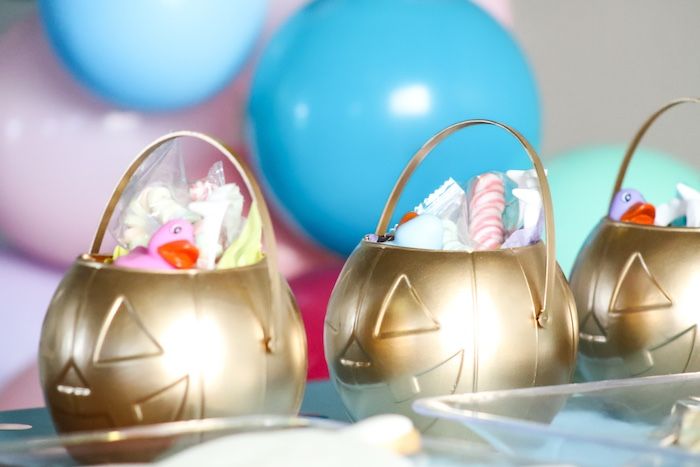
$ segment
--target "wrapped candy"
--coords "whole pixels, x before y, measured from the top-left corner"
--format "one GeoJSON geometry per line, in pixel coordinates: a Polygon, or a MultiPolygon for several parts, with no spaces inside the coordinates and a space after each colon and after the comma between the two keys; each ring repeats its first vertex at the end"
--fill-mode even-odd
{"type": "Polygon", "coordinates": [[[191,222],[197,221],[199,216],[176,201],[170,189],[164,186],[153,185],[145,187],[128,205],[123,222],[124,229],[121,242],[127,249],[131,250],[139,246],[146,246],[151,236],[161,225],[174,219],[184,219],[191,222]]]}
{"type": "Polygon", "coordinates": [[[665,203],[657,207],[654,224],[658,226],[668,226],[678,219],[683,218],[685,215],[686,207],[682,200],[675,198],[666,203],[665,203]]]}
{"type": "Polygon", "coordinates": [[[700,192],[689,186],[679,182],[676,186],[677,193],[677,197],[666,203],[659,205],[657,209],[654,224],[658,226],[667,226],[671,225],[676,226],[694,227],[695,228],[700,227],[700,192]]]}
{"type": "Polygon", "coordinates": [[[262,229],[262,221],[256,204],[254,202],[250,208],[247,219],[239,235],[229,247],[224,252],[217,265],[217,269],[221,269],[244,266],[256,263],[263,258],[261,241],[262,229]]]}
{"type": "Polygon", "coordinates": [[[474,242],[477,250],[498,249],[504,241],[505,231],[502,217],[505,207],[505,187],[503,179],[497,173],[486,173],[475,178],[471,185],[469,203],[469,235],[474,242]]]}
{"type": "Polygon", "coordinates": [[[188,184],[180,154],[171,154],[172,157],[165,158],[166,153],[177,150],[177,146],[165,145],[161,153],[157,154],[139,169],[125,190],[109,228],[120,247],[114,250],[114,261],[141,248],[147,247],[155,234],[162,226],[175,219],[192,224],[198,256],[196,267],[210,270],[215,268],[217,260],[240,233],[244,200],[238,185],[232,183],[226,184],[222,163],[218,162],[212,165],[206,177],[188,184]]]}
{"type": "Polygon", "coordinates": [[[400,225],[396,230],[395,235],[394,244],[400,246],[413,248],[432,249],[442,249],[443,239],[443,224],[439,217],[431,214],[421,214],[408,221],[400,225]]]}
{"type": "Polygon", "coordinates": [[[190,209],[201,216],[201,220],[196,225],[196,244],[200,251],[200,256],[198,262],[198,267],[204,269],[214,269],[217,258],[221,255],[225,247],[231,243],[240,230],[242,219],[243,198],[239,188],[235,183],[212,187],[205,200],[194,201],[188,205],[190,209]]]}
{"type": "Polygon", "coordinates": [[[413,210],[405,214],[394,231],[384,238],[370,234],[365,239],[393,245],[418,248],[440,249],[452,251],[467,251],[512,248],[530,245],[541,239],[544,225],[543,206],[537,176],[535,170],[509,170],[506,174],[491,172],[479,175],[468,182],[467,192],[452,178],[448,179],[413,210]],[[441,247],[438,241],[441,234],[441,247]]]}
{"type": "Polygon", "coordinates": [[[681,198],[685,205],[686,226],[695,228],[700,227],[700,192],[685,184],[679,183],[677,187],[678,194],[681,198]]]}
{"type": "Polygon", "coordinates": [[[471,245],[462,241],[462,237],[460,234],[460,229],[457,224],[447,219],[443,219],[443,249],[453,251],[474,251],[471,245]]]}
{"type": "Polygon", "coordinates": [[[434,191],[421,203],[413,210],[418,214],[429,214],[443,219],[452,217],[459,208],[463,201],[465,193],[461,186],[452,178],[448,178],[441,186],[434,191]]]}
{"type": "Polygon", "coordinates": [[[225,178],[222,161],[218,161],[212,165],[208,172],[207,177],[196,181],[189,185],[189,196],[192,201],[203,201],[208,199],[210,194],[217,188],[223,186],[225,183],[225,178]]]}
{"type": "MultiPolygon", "coordinates": [[[[531,169],[527,170],[510,170],[506,171],[506,177],[516,185],[515,189],[533,189],[539,191],[539,182],[535,169],[531,169]]],[[[524,201],[516,196],[514,191],[512,192],[516,199],[517,203],[517,219],[514,230],[524,227],[524,219],[526,208],[524,205],[524,201]]],[[[547,172],[545,169],[545,175],[547,172]]]]}
{"type": "Polygon", "coordinates": [[[160,226],[173,219],[182,219],[195,223],[200,217],[186,208],[189,202],[188,185],[183,161],[178,144],[170,142],[163,145],[136,170],[124,191],[110,223],[110,232],[119,245],[129,250],[147,245],[150,238],[160,226]]]}

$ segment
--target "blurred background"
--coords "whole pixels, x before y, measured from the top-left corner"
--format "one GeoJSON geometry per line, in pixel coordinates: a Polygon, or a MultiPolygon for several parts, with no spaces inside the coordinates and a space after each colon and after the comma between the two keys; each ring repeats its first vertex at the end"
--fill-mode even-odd
{"type": "MultiPolygon", "coordinates": [[[[227,143],[252,164],[268,195],[280,247],[280,267],[297,296],[308,331],[311,379],[327,378],[321,339],[326,302],[344,260],[364,233],[371,232],[394,181],[413,152],[436,131],[463,118],[493,118],[512,125],[533,142],[547,165],[555,206],[558,260],[567,274],[584,239],[607,208],[610,192],[624,149],[645,118],[671,98],[700,95],[700,62],[694,59],[700,3],[693,0],[595,0],[562,2],[555,0],[255,0],[185,0],[55,1],[0,0],[0,296],[0,410],[42,405],[35,359],[41,323],[53,291],[74,258],[87,249],[101,212],[121,173],[146,143],[173,129],[203,130],[227,143]]],[[[679,108],[656,124],[633,163],[626,184],[642,190],[650,201],[660,203],[672,198],[676,181],[699,187],[698,108],[679,108]]],[[[464,181],[481,171],[528,167],[526,158],[504,134],[480,128],[450,140],[415,174],[401,205],[410,208],[448,176],[464,181]]],[[[205,174],[214,156],[203,153],[189,165],[197,177],[205,174]]]]}

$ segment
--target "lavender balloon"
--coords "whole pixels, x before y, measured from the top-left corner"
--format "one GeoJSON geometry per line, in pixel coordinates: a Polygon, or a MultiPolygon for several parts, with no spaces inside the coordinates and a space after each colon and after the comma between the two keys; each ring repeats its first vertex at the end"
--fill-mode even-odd
{"type": "Polygon", "coordinates": [[[645,200],[642,194],[638,190],[627,188],[625,188],[616,193],[611,204],[609,214],[609,219],[616,221],[620,221],[623,215],[634,205],[640,203],[645,203],[645,200]]]}
{"type": "Polygon", "coordinates": [[[0,388],[18,372],[36,360],[42,321],[51,298],[61,279],[63,271],[40,265],[0,248],[0,276],[3,304],[0,308],[0,370],[0,388]]]}

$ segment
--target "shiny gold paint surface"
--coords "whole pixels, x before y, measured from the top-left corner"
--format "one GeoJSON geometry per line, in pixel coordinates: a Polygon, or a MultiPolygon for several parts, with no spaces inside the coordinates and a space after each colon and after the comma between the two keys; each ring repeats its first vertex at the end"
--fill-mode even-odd
{"type": "Polygon", "coordinates": [[[413,414],[409,406],[417,398],[457,393],[570,382],[575,361],[577,325],[574,303],[563,275],[558,271],[548,328],[540,328],[534,317],[542,302],[544,247],[541,243],[528,247],[509,250],[475,253],[416,250],[363,242],[348,260],[340,276],[329,305],[325,328],[326,355],[336,386],[347,409],[354,418],[364,418],[378,413],[395,412],[411,416],[421,430],[429,428],[433,421],[413,414]]]}
{"type": "Polygon", "coordinates": [[[695,229],[658,227],[619,223],[604,218],[591,235],[577,258],[571,277],[571,285],[580,313],[580,366],[583,376],[591,380],[700,371],[700,356],[697,351],[697,328],[700,321],[699,305],[700,293],[700,233],[695,229]]]}
{"type": "Polygon", "coordinates": [[[296,414],[300,406],[306,377],[306,343],[303,325],[294,299],[277,271],[274,237],[268,211],[250,171],[218,142],[198,133],[179,132],[164,136],[145,149],[124,175],[107,207],[91,249],[92,254],[79,258],[63,279],[49,306],[42,330],[39,358],[41,380],[46,402],[59,432],[116,428],[142,424],[252,414],[296,414]],[[250,192],[257,202],[263,224],[265,258],[252,266],[210,271],[189,270],[153,271],[121,268],[103,263],[104,256],[97,255],[108,221],[120,195],[138,166],[162,144],[180,137],[193,137],[213,145],[239,169],[250,192]]]}
{"type": "MultiPolygon", "coordinates": [[[[697,327],[700,322],[700,242],[700,229],[651,226],[614,222],[605,217],[592,232],[579,253],[571,274],[571,287],[576,301],[580,319],[580,346],[579,367],[584,378],[592,380],[700,371],[700,358],[698,351],[697,327]]],[[[632,158],[643,137],[658,118],[669,110],[683,104],[700,104],[700,98],[680,98],[665,105],[649,117],[635,135],[625,154],[618,173],[612,196],[622,188],[626,173],[632,158]]]]}
{"type": "Polygon", "coordinates": [[[574,300],[563,275],[553,260],[554,236],[550,195],[542,167],[534,151],[517,132],[494,122],[480,120],[461,122],[436,135],[414,156],[394,189],[376,231],[383,234],[401,190],[412,171],[439,141],[456,130],[476,124],[493,124],[519,138],[540,173],[547,222],[548,246],[541,242],[528,247],[474,253],[415,249],[363,241],[348,259],[336,285],[329,303],[324,332],[325,352],[332,378],[350,415],[356,419],[389,412],[405,414],[413,419],[419,429],[434,434],[443,433],[458,434],[454,427],[414,413],[410,405],[416,398],[477,391],[570,382],[575,364],[578,330],[574,300]]]}

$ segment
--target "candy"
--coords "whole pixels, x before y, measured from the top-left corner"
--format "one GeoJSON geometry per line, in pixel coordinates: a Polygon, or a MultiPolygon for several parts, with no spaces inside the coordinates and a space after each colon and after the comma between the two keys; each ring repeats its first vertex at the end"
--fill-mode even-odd
{"type": "Polygon", "coordinates": [[[116,245],[113,250],[112,256],[112,260],[115,260],[120,257],[123,256],[127,255],[130,251],[124,248],[119,245],[116,245]]]}
{"type": "Polygon", "coordinates": [[[221,186],[214,186],[205,201],[195,201],[189,204],[189,209],[201,216],[201,220],[196,223],[195,236],[197,245],[200,251],[200,256],[198,260],[198,267],[204,269],[214,269],[216,260],[223,251],[224,247],[230,244],[239,232],[242,221],[243,198],[237,185],[232,183],[221,186]]]}
{"type": "MultiPolygon", "coordinates": [[[[506,176],[514,183],[515,183],[518,189],[533,189],[539,192],[539,180],[536,172],[533,168],[528,170],[510,170],[506,171],[506,176]]],[[[517,221],[515,222],[515,226],[524,227],[524,220],[526,209],[527,209],[522,199],[518,199],[518,210],[517,221]]],[[[535,224],[536,222],[536,216],[535,217],[535,224]]],[[[545,175],[547,172],[545,169],[545,175]]]]}
{"type": "MultiPolygon", "coordinates": [[[[686,208],[685,203],[679,199],[675,198],[667,203],[658,206],[656,210],[655,225],[660,226],[668,226],[680,219],[684,219],[686,208]]],[[[685,226],[686,222],[684,221],[682,225],[685,226]]]]}
{"type": "Polygon", "coordinates": [[[181,219],[191,222],[197,221],[200,217],[175,200],[171,191],[167,187],[156,185],[150,185],[143,189],[128,205],[123,222],[125,229],[121,241],[127,249],[131,250],[138,246],[146,246],[151,235],[157,230],[159,226],[173,219],[181,219]]]}
{"type": "Polygon", "coordinates": [[[221,269],[245,266],[256,263],[263,258],[261,246],[262,223],[256,203],[254,201],[250,208],[247,221],[245,223],[239,235],[235,240],[224,252],[217,265],[217,269],[221,269]]]}
{"type": "Polygon", "coordinates": [[[443,219],[450,217],[455,210],[458,209],[463,200],[466,195],[461,186],[453,178],[448,178],[442,185],[435,190],[420,204],[413,210],[418,214],[430,214],[443,219]]]}
{"type": "Polygon", "coordinates": [[[679,195],[685,205],[685,214],[687,218],[686,225],[688,227],[700,227],[700,192],[685,184],[679,183],[676,188],[679,195]]]}
{"type": "MultiPolygon", "coordinates": [[[[518,188],[524,188],[539,189],[539,180],[535,169],[531,169],[527,170],[510,170],[506,171],[506,176],[516,184],[518,188]]],[[[545,169],[545,175],[547,172],[545,169]]]]}
{"type": "Polygon", "coordinates": [[[185,269],[193,267],[197,261],[198,251],[194,244],[194,230],[191,223],[183,219],[177,219],[167,223],[157,230],[150,240],[147,247],[137,247],[128,254],[115,259],[114,264],[122,267],[148,269],[185,269]]]}
{"type": "Polygon", "coordinates": [[[544,216],[543,212],[534,226],[529,227],[516,230],[506,239],[501,248],[514,248],[527,246],[537,242],[541,239],[541,233],[544,226],[544,216]]]}
{"type": "Polygon", "coordinates": [[[518,199],[521,206],[521,211],[523,228],[534,228],[537,224],[542,216],[543,210],[541,195],[538,189],[534,188],[517,188],[513,190],[513,195],[518,199]]]}
{"type": "Polygon", "coordinates": [[[399,226],[396,231],[393,244],[404,247],[441,250],[443,245],[443,226],[442,222],[438,217],[428,214],[422,214],[399,226]]]}
{"type": "Polygon", "coordinates": [[[189,184],[189,196],[192,201],[203,201],[207,200],[212,192],[217,188],[225,184],[225,180],[223,164],[220,160],[211,166],[206,177],[189,184]]]}
{"type": "Polygon", "coordinates": [[[207,180],[199,180],[191,184],[189,188],[189,192],[190,198],[194,201],[203,201],[207,199],[216,186],[215,184],[207,180]]]}
{"type": "Polygon", "coordinates": [[[513,190],[513,195],[518,199],[521,206],[520,212],[523,219],[523,227],[513,232],[506,240],[501,248],[513,248],[526,246],[535,243],[541,239],[544,217],[541,195],[538,189],[534,188],[517,188],[513,190]]]}
{"type": "Polygon", "coordinates": [[[496,249],[503,243],[505,233],[502,219],[502,215],[505,208],[505,189],[503,180],[497,174],[487,173],[476,178],[472,188],[469,203],[469,233],[472,239],[477,245],[477,249],[496,249]]]}
{"type": "Polygon", "coordinates": [[[224,217],[229,206],[227,202],[205,201],[197,201],[189,204],[189,208],[194,212],[202,216],[202,219],[195,224],[195,241],[200,253],[197,263],[197,268],[210,270],[214,269],[217,257],[223,252],[223,248],[220,242],[224,217]]]}
{"type": "Polygon", "coordinates": [[[231,183],[215,188],[209,197],[209,201],[216,202],[226,202],[229,206],[224,217],[223,226],[226,245],[230,244],[238,234],[242,226],[243,219],[242,214],[244,200],[239,188],[236,184],[231,183]]]}
{"type": "Polygon", "coordinates": [[[473,251],[473,248],[468,244],[463,243],[460,237],[459,229],[457,224],[447,219],[443,219],[443,250],[458,251],[473,251]]]}

